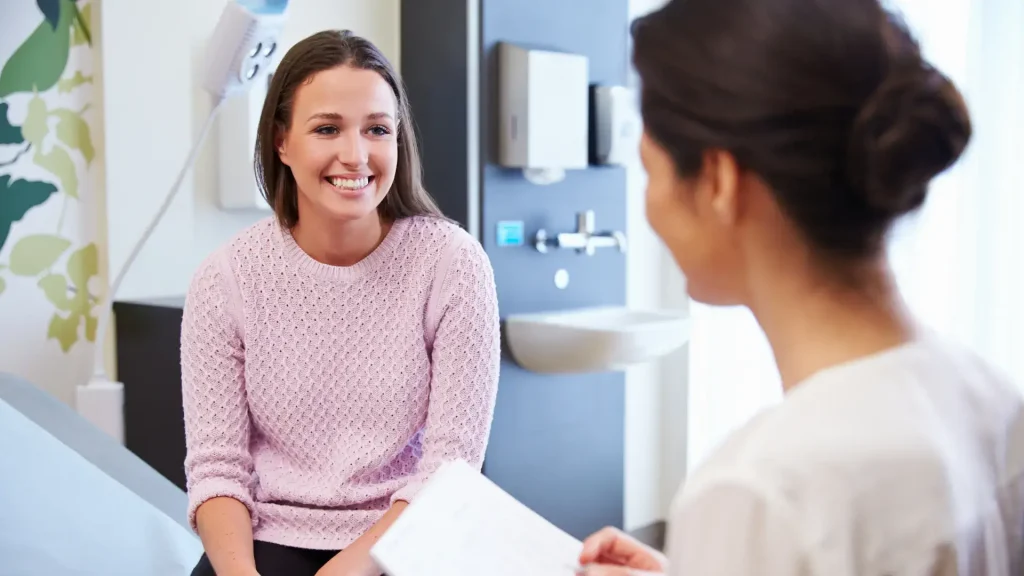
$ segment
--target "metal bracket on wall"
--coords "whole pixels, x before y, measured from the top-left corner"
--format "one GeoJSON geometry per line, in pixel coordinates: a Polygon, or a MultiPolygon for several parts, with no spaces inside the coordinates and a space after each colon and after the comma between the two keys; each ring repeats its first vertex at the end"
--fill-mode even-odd
{"type": "Polygon", "coordinates": [[[573,249],[580,253],[593,255],[597,248],[617,247],[620,252],[625,253],[627,248],[625,233],[619,231],[601,232],[594,232],[594,210],[577,213],[577,232],[560,233],[551,238],[544,228],[537,231],[534,238],[535,248],[542,253],[547,253],[551,248],[562,249],[573,249]]]}

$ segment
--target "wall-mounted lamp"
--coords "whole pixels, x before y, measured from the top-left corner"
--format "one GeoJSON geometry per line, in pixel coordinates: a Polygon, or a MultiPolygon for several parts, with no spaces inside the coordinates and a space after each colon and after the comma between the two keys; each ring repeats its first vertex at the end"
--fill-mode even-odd
{"type": "Polygon", "coordinates": [[[161,205],[111,284],[98,308],[98,323],[92,375],[88,383],[76,386],[76,409],[84,417],[119,441],[124,442],[123,401],[123,384],[110,379],[106,372],[104,346],[112,317],[111,310],[118,291],[128,271],[173,201],[186,175],[193,165],[216,115],[225,101],[233,96],[244,93],[259,83],[264,82],[272,60],[278,53],[279,35],[286,19],[288,0],[233,0],[226,5],[210,39],[207,49],[206,66],[203,76],[203,86],[213,97],[213,106],[180,171],[161,205]]]}

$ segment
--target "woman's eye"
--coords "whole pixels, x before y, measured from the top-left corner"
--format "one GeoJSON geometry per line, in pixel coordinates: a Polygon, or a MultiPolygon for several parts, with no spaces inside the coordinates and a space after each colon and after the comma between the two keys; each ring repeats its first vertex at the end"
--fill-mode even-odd
{"type": "Polygon", "coordinates": [[[386,136],[392,132],[386,127],[381,125],[375,125],[368,130],[375,136],[386,136]]]}
{"type": "Polygon", "coordinates": [[[315,129],[315,132],[322,135],[332,135],[337,134],[338,130],[335,126],[325,125],[326,126],[321,126],[315,129]]]}

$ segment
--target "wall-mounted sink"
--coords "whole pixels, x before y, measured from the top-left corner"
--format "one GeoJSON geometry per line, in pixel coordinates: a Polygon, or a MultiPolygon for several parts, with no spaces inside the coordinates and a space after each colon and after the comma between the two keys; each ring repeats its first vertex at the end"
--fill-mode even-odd
{"type": "Polygon", "coordinates": [[[683,312],[637,310],[626,307],[597,307],[508,316],[505,329],[509,349],[516,363],[530,371],[548,373],[566,373],[593,372],[624,369],[630,365],[647,362],[670,353],[686,343],[690,335],[690,321],[683,312]]]}

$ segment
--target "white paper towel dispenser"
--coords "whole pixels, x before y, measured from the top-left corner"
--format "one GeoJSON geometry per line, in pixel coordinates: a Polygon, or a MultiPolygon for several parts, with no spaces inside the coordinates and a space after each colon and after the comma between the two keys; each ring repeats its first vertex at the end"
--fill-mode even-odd
{"type": "Polygon", "coordinates": [[[509,43],[498,43],[499,76],[499,162],[502,166],[522,169],[527,179],[538,184],[549,184],[563,179],[566,169],[586,169],[589,163],[588,135],[589,105],[589,80],[588,59],[583,55],[524,47],[509,43]]]}
{"type": "Polygon", "coordinates": [[[591,112],[592,116],[591,149],[591,162],[600,165],[627,165],[636,158],[643,129],[636,92],[624,86],[612,86],[594,85],[592,89],[591,112]]]}

